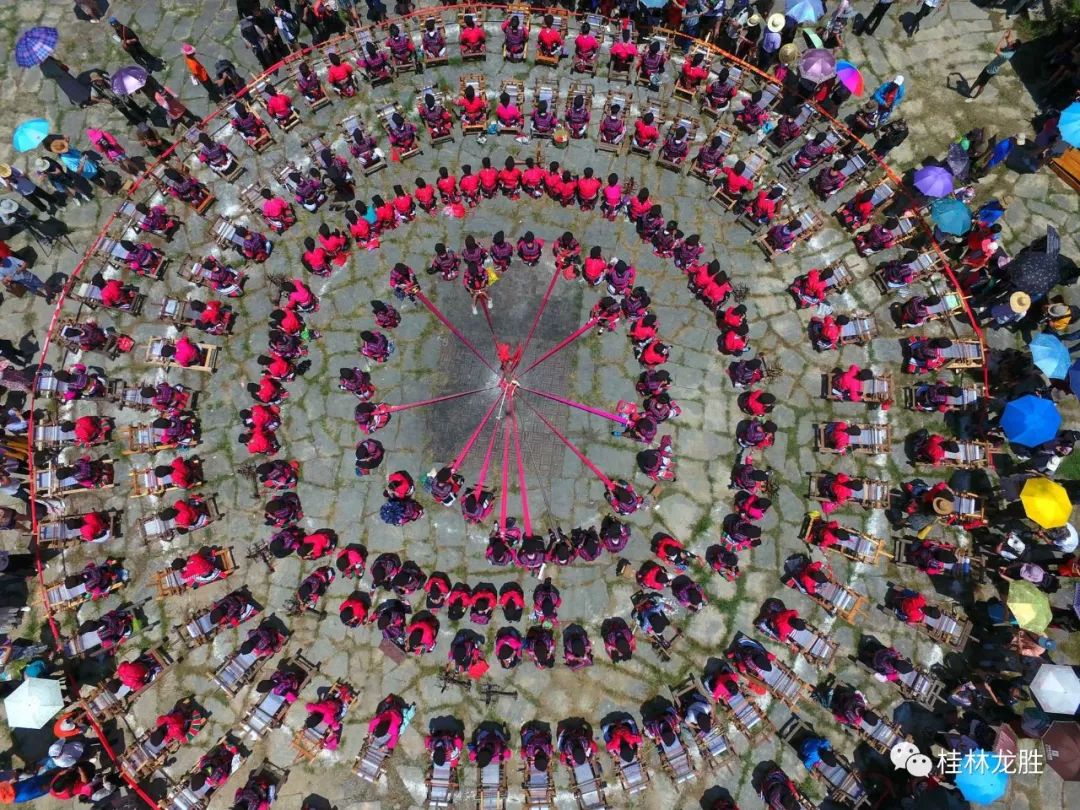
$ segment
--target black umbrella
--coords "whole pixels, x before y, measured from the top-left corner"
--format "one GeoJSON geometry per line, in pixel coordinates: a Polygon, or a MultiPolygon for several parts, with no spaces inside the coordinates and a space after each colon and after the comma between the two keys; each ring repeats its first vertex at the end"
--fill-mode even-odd
{"type": "Polygon", "coordinates": [[[962,181],[968,178],[970,163],[970,159],[967,153],[961,145],[957,143],[953,143],[949,147],[946,159],[947,165],[950,171],[956,179],[962,181]]]}
{"type": "Polygon", "coordinates": [[[1044,296],[1056,285],[1060,282],[1060,257],[1039,251],[1022,252],[1006,268],[1012,284],[1018,289],[1028,293],[1033,296],[1044,296]]]}

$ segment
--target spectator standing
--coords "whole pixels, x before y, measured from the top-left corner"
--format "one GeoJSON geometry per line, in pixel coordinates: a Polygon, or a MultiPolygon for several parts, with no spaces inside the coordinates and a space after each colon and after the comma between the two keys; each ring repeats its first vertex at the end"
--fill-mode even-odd
{"type": "Polygon", "coordinates": [[[109,22],[122,49],[138,64],[150,72],[163,69],[164,65],[161,59],[146,50],[137,34],[129,27],[120,22],[116,17],[110,17],[109,22]]]}
{"type": "Polygon", "coordinates": [[[893,0],[878,0],[865,19],[860,33],[873,37],[880,24],[890,10],[893,0]]]}
{"type": "Polygon", "coordinates": [[[181,51],[183,55],[185,66],[191,76],[192,83],[201,84],[207,92],[211,102],[218,102],[222,98],[220,90],[212,80],[206,68],[196,56],[196,50],[194,46],[187,42],[181,44],[181,51]]]}
{"type": "Polygon", "coordinates": [[[0,188],[11,191],[15,191],[41,211],[50,214],[54,213],[56,209],[56,202],[53,196],[43,190],[16,168],[4,163],[0,163],[0,188]]]}

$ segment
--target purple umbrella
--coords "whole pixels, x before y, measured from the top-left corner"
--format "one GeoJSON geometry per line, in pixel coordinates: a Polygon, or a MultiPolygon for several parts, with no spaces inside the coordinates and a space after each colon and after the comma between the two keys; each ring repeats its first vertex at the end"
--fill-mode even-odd
{"type": "Polygon", "coordinates": [[[141,67],[135,65],[131,65],[117,70],[111,77],[111,88],[117,95],[124,96],[129,95],[144,87],[148,79],[147,71],[141,67]]]}
{"type": "Polygon", "coordinates": [[[821,48],[815,48],[805,52],[800,61],[800,73],[802,77],[811,82],[817,84],[832,78],[836,75],[837,65],[836,57],[831,51],[821,48]]]}
{"type": "Polygon", "coordinates": [[[58,32],[56,28],[39,26],[29,29],[21,35],[16,44],[15,52],[17,64],[21,67],[28,68],[40,64],[53,52],[58,41],[58,32]]]}
{"type": "Polygon", "coordinates": [[[917,171],[914,176],[914,186],[921,192],[930,197],[939,198],[947,196],[953,191],[952,175],[948,170],[940,166],[925,166],[917,171]]]}

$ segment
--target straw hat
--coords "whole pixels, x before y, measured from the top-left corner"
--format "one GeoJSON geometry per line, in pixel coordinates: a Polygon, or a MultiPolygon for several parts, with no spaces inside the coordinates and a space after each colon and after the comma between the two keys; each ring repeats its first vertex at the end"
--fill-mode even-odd
{"type": "Polygon", "coordinates": [[[1014,313],[1023,314],[1029,310],[1032,302],[1030,296],[1026,293],[1022,291],[1017,291],[1012,294],[1009,299],[1009,307],[1014,313]]]}
{"type": "Polygon", "coordinates": [[[0,178],[6,178],[12,176],[12,170],[11,166],[5,163],[0,163],[0,178]]]}
{"type": "MultiPolygon", "coordinates": [[[[1050,319],[1054,320],[1066,317],[1070,314],[1068,306],[1062,303],[1053,303],[1047,309],[1047,314],[1050,319]]],[[[1,164],[0,165],[0,176],[7,176],[3,174],[3,168],[8,168],[1,164]]]]}
{"type": "Polygon", "coordinates": [[[951,498],[945,497],[935,497],[933,500],[932,507],[934,512],[939,515],[952,515],[955,510],[954,504],[951,498]]]}
{"type": "Polygon", "coordinates": [[[47,159],[43,158],[39,158],[35,161],[34,166],[35,170],[39,172],[47,172],[50,168],[50,163],[47,159]]]}
{"type": "Polygon", "coordinates": [[[184,42],[181,46],[181,50],[184,55],[190,56],[195,54],[196,50],[194,46],[189,43],[184,42]]]}
{"type": "Polygon", "coordinates": [[[9,215],[13,214],[20,208],[16,201],[9,198],[6,198],[0,201],[0,214],[9,215]]]}
{"type": "Polygon", "coordinates": [[[786,65],[790,65],[796,62],[799,57],[799,48],[793,43],[788,43],[780,47],[778,55],[780,62],[786,65]]]}
{"type": "Polygon", "coordinates": [[[55,154],[62,154],[68,151],[70,147],[69,141],[61,136],[52,141],[49,145],[49,150],[55,154]]]}
{"type": "Polygon", "coordinates": [[[785,22],[785,18],[783,14],[779,13],[774,13],[769,16],[766,23],[767,29],[772,32],[777,33],[781,32],[784,28],[785,22]]]}
{"type": "Polygon", "coordinates": [[[750,26],[758,26],[762,24],[761,16],[755,13],[748,18],[747,25],[750,26]]]}

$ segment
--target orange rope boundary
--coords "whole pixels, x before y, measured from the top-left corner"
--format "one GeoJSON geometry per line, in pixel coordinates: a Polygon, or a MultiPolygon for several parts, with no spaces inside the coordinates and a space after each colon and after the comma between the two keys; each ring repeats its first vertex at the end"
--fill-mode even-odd
{"type": "MultiPolygon", "coordinates": [[[[245,92],[251,92],[260,82],[275,81],[274,72],[333,47],[350,43],[355,46],[354,32],[365,30],[379,31],[396,21],[437,17],[446,26],[443,14],[463,12],[469,9],[506,11],[508,4],[473,3],[432,7],[398,16],[375,25],[350,28],[349,32],[293,53],[256,77],[244,87],[245,92]]],[[[32,444],[36,398],[36,380],[41,372],[66,300],[90,258],[117,218],[115,211],[109,217],[71,273],[57,300],[41,349],[35,380],[28,397],[28,436],[32,444]]],[[[687,41],[783,90],[783,84],[757,67],[704,40],[658,26],[651,29],[673,40],[687,41]]],[[[103,749],[134,793],[155,810],[161,806],[132,777],[119,767],[117,756],[99,723],[86,712],[87,717],[103,749]]],[[[878,166],[898,186],[902,185],[902,177],[872,151],[868,145],[845,125],[813,103],[818,114],[829,121],[838,132],[863,147],[878,166]]],[[[151,172],[171,158],[182,144],[181,140],[174,143],[135,180],[124,198],[131,201],[147,182],[154,188],[151,172]]],[[[44,598],[45,579],[40,547],[35,540],[36,567],[47,619],[57,653],[62,650],[61,638],[54,614],[44,598]]],[[[946,255],[933,235],[933,229],[921,214],[915,213],[934,250],[940,256],[945,276],[958,292],[961,288],[946,255]]],[[[989,376],[986,361],[987,346],[984,335],[965,296],[961,295],[963,308],[971,327],[980,343],[983,357],[982,371],[984,384],[989,392],[989,376]]],[[[70,693],[80,698],[80,686],[66,658],[63,665],[70,693]]],[[[36,501],[36,469],[32,447],[29,456],[30,501],[36,501]]],[[[201,120],[200,129],[225,114],[232,101],[224,103],[201,120]]],[[[30,508],[32,538],[38,535],[37,510],[30,508]]],[[[531,14],[554,13],[547,9],[530,8],[531,14]]],[[[618,24],[612,18],[603,18],[610,24],[618,24]]],[[[574,23],[573,15],[563,15],[574,23]]]]}

